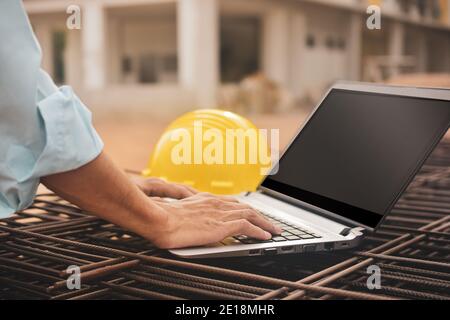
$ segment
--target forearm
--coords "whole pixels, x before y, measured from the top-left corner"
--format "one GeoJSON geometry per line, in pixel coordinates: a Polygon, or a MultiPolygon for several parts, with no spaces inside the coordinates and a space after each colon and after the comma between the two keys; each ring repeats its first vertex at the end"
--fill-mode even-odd
{"type": "Polygon", "coordinates": [[[121,170],[116,167],[106,154],[101,153],[96,159],[82,167],[68,172],[56,174],[42,178],[41,181],[44,185],[65,199],[98,216],[139,234],[151,239],[151,234],[163,221],[165,217],[157,205],[150,200],[147,196],[136,187],[121,170]]]}
{"type": "Polygon", "coordinates": [[[78,169],[67,172],[52,175],[42,178],[41,182],[63,198],[96,215],[117,225],[121,226],[146,238],[161,248],[172,248],[201,245],[218,242],[227,237],[241,234],[254,238],[266,240],[271,237],[270,232],[276,234],[282,232],[261,216],[255,210],[231,197],[217,197],[207,194],[199,193],[176,202],[167,202],[160,198],[150,199],[120,170],[113,163],[105,154],[101,153],[96,159],[78,169]]]}

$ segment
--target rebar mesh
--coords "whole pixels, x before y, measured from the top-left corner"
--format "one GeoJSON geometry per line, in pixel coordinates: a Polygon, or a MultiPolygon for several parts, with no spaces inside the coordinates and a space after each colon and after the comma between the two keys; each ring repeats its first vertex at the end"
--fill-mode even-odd
{"type": "Polygon", "coordinates": [[[162,250],[156,248],[143,238],[90,215],[53,194],[41,194],[37,196],[32,206],[0,222],[0,299],[366,299],[450,299],[450,143],[442,141],[376,233],[368,234],[360,247],[351,250],[310,254],[218,259],[188,261],[179,259],[162,250]],[[381,268],[381,290],[369,290],[366,283],[368,276],[365,268],[375,264],[381,268]],[[70,265],[80,266],[82,287],[78,290],[68,290],[66,280],[69,275],[66,271],[70,265]]]}

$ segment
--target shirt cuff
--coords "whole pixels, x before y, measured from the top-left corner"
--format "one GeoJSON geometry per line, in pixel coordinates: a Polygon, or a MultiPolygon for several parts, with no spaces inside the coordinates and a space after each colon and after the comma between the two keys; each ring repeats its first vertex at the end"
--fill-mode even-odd
{"type": "Polygon", "coordinates": [[[68,86],[64,86],[38,103],[38,112],[41,119],[46,141],[44,149],[38,158],[36,162],[35,168],[30,178],[38,178],[52,174],[64,172],[76,169],[88,163],[97,157],[101,152],[103,148],[103,142],[92,125],[92,114],[84,105],[68,86]]]}

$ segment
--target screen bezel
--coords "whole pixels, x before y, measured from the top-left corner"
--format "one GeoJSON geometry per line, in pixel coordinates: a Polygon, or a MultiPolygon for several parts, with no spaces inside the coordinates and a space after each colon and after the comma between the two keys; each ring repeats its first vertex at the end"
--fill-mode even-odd
{"type": "MultiPolygon", "coordinates": [[[[295,204],[304,205],[330,217],[339,220],[372,230],[376,229],[382,222],[410,183],[423,164],[450,127],[450,120],[445,130],[436,130],[432,140],[429,145],[415,165],[411,169],[410,175],[405,178],[402,186],[386,209],[383,213],[377,213],[317,194],[276,181],[271,179],[271,175],[268,175],[262,182],[259,189],[276,197],[279,196],[295,204]]],[[[285,149],[279,160],[280,161],[316,113],[333,90],[337,91],[354,92],[401,97],[434,100],[450,102],[450,90],[446,89],[417,88],[393,86],[388,86],[360,83],[346,83],[339,83],[330,88],[326,94],[303,124],[285,149]]],[[[276,168],[278,164],[275,165],[272,171],[276,168]]]]}

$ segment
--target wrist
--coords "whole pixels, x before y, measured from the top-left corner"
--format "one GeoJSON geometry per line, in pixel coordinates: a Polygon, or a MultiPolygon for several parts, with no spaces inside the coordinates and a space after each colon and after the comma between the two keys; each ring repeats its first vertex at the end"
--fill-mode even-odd
{"type": "Polygon", "coordinates": [[[169,217],[166,211],[160,206],[153,201],[147,198],[146,208],[143,214],[141,213],[142,217],[141,222],[137,226],[138,230],[136,232],[147,239],[153,242],[157,239],[161,237],[168,224],[169,217]]]}

